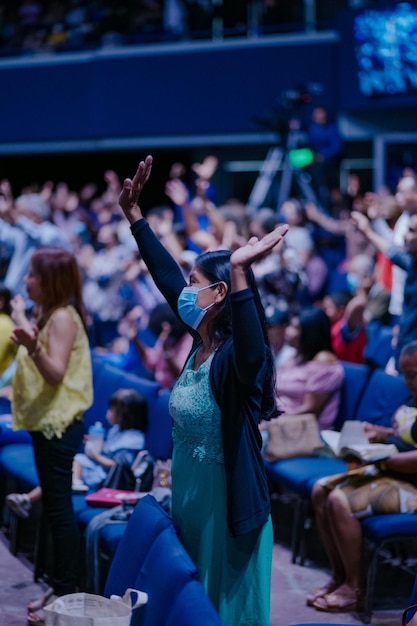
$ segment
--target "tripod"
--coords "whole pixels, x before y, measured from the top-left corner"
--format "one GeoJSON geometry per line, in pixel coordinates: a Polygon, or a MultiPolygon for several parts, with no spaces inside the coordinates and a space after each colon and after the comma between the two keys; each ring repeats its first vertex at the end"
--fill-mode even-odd
{"type": "Polygon", "coordinates": [[[276,208],[279,210],[283,203],[290,196],[293,180],[296,182],[305,201],[313,203],[319,207],[319,202],[316,193],[311,184],[311,177],[309,173],[298,168],[291,164],[290,159],[290,151],[297,148],[301,139],[305,139],[305,133],[296,128],[290,128],[285,147],[276,146],[269,149],[249,198],[247,205],[247,209],[250,215],[254,215],[264,202],[274,180],[280,170],[282,170],[279,191],[276,208]]]}

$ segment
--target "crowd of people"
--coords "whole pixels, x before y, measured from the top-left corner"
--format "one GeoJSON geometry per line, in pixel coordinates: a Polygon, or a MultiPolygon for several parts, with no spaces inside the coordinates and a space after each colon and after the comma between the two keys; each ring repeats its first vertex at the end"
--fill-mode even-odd
{"type": "Polygon", "coordinates": [[[71,0],[67,2],[60,0],[21,0],[15,3],[0,2],[0,55],[27,55],[88,50],[104,47],[190,39],[206,39],[221,34],[247,36],[253,26],[266,28],[266,32],[280,32],[284,27],[302,29],[304,15],[302,2],[282,3],[272,0],[261,0],[255,9],[248,0],[243,0],[237,4],[231,0],[224,0],[221,4],[203,0],[133,0],[122,4],[112,0],[71,0]]]}
{"type": "MultiPolygon", "coordinates": [[[[391,329],[393,351],[392,370],[397,371],[400,348],[415,337],[413,296],[414,215],[417,210],[417,183],[413,172],[405,171],[396,190],[381,189],[378,193],[365,192],[353,184],[354,195],[343,194],[337,189],[331,190],[331,203],[327,211],[295,197],[286,199],[279,212],[265,206],[249,216],[244,203],[232,198],[219,205],[216,200],[215,174],[219,164],[216,155],[207,155],[203,162],[193,164],[188,172],[182,163],[173,163],[165,186],[166,204],[146,208],[145,215],[158,239],[174,258],[186,276],[198,254],[209,250],[224,249],[235,250],[252,236],[263,237],[281,223],[289,225],[286,237],[268,256],[253,263],[253,272],[262,302],[268,312],[268,323],[279,367],[283,367],[286,358],[304,360],[289,350],[296,321],[305,310],[320,308],[330,323],[330,344],[323,326],[320,331],[321,351],[330,349],[336,359],[359,363],[366,362],[368,330],[371,324],[391,329]]],[[[2,322],[10,320],[9,302],[11,297],[21,295],[28,310],[33,306],[24,281],[33,252],[42,247],[60,247],[76,255],[80,271],[90,345],[105,358],[126,369],[158,380],[163,387],[171,388],[183,366],[191,340],[165,303],[132,239],[121,212],[118,200],[122,187],[118,174],[109,170],[104,173],[104,192],[94,183],[77,190],[71,189],[64,181],[46,182],[14,192],[7,180],[0,181],[0,279],[3,283],[2,322]]],[[[5,388],[13,371],[12,346],[5,338],[0,373],[0,385],[5,388]]]]}
{"type": "MultiPolygon", "coordinates": [[[[220,162],[211,154],[200,163],[194,163],[189,173],[182,163],[173,163],[165,186],[166,204],[139,208],[138,200],[151,172],[151,156],[141,163],[135,176],[122,182],[114,171],[105,171],[103,193],[92,183],[75,192],[63,181],[25,188],[16,195],[7,179],[0,182],[1,320],[14,330],[2,349],[1,393],[8,395],[11,380],[14,426],[31,431],[41,487],[18,505],[27,509],[41,496],[54,533],[57,555],[53,589],[58,595],[75,589],[74,556],[64,549],[76,531],[66,523],[71,516],[71,482],[88,482],[86,469],[102,476],[113,463],[111,454],[76,456],[82,436],[80,417],[91,401],[91,370],[88,348],[122,368],[157,380],[163,388],[171,389],[170,411],[173,417],[172,513],[188,551],[198,566],[207,591],[226,623],[242,612],[267,625],[272,539],[268,489],[261,454],[263,425],[280,414],[315,413],[320,429],[332,429],[337,416],[344,373],[340,360],[364,364],[370,323],[391,329],[393,359],[383,365],[394,375],[402,373],[413,397],[415,393],[414,269],[417,203],[417,179],[413,171],[405,171],[395,191],[362,192],[357,184],[352,195],[329,189],[329,210],[305,204],[301,198],[288,198],[278,213],[265,206],[250,217],[244,204],[233,198],[218,206],[214,178],[220,162]],[[61,467],[61,483],[52,481],[51,461],[61,467]],[[213,526],[200,532],[209,512],[216,511],[213,526]],[[63,399],[68,411],[56,417],[56,404],[63,399]],[[404,271],[393,279],[395,263],[404,271]],[[353,255],[351,245],[356,244],[362,253],[353,255]],[[313,258],[317,272],[308,271],[313,258]],[[335,234],[334,222],[343,227],[335,234]]],[[[352,520],[349,527],[360,546],[354,496],[359,483],[357,479],[320,482],[313,491],[313,501],[322,535],[327,537],[330,524],[337,545],[349,531],[344,516],[352,520]]],[[[349,610],[357,606],[359,584],[357,562],[350,563],[323,538],[335,571],[330,584],[307,598],[310,604],[321,611],[349,610]]],[[[395,432],[407,433],[411,451],[402,451],[377,471],[400,473],[403,462],[407,486],[413,470],[414,429],[406,409],[407,421],[396,414],[395,432]]],[[[367,430],[374,441],[394,433],[367,430]]],[[[365,503],[366,514],[372,514],[372,503],[365,503]]]]}

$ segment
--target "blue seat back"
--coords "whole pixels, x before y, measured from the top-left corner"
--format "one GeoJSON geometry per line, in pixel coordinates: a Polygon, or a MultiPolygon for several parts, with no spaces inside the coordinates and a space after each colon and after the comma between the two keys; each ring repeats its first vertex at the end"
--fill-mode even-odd
{"type": "Polygon", "coordinates": [[[11,443],[0,448],[0,474],[11,478],[15,483],[14,490],[21,491],[28,491],[40,484],[35,463],[32,443],[11,443]]]}
{"type": "Polygon", "coordinates": [[[364,354],[366,362],[376,367],[385,368],[389,360],[394,354],[394,349],[392,345],[393,333],[393,328],[388,326],[384,326],[377,322],[370,322],[367,327],[367,341],[364,354]]]}
{"type": "Polygon", "coordinates": [[[361,399],[355,418],[362,421],[367,421],[379,425],[390,426],[392,417],[397,408],[402,404],[410,397],[410,393],[405,383],[402,375],[395,376],[388,374],[383,369],[375,369],[372,374],[361,399]]]}
{"type": "Polygon", "coordinates": [[[343,424],[347,420],[351,420],[355,419],[361,399],[372,372],[368,366],[361,364],[348,363],[342,361],[341,364],[344,370],[344,378],[341,390],[341,397],[339,411],[334,426],[335,430],[340,430],[343,424]]]}
{"type": "Polygon", "coordinates": [[[149,412],[148,427],[146,435],[146,447],[151,454],[156,459],[167,459],[172,457],[173,442],[172,437],[172,419],[169,410],[169,406],[170,390],[163,390],[158,395],[149,412]]]}
{"type": "Polygon", "coordinates": [[[171,607],[165,626],[222,626],[222,623],[218,615],[200,582],[191,580],[183,587],[175,598],[174,603],[171,607]]]}
{"type": "MultiPolygon", "coordinates": [[[[160,533],[153,542],[135,581],[134,587],[148,593],[148,603],[133,612],[130,626],[166,626],[170,612],[183,588],[190,582],[198,578],[197,570],[178,538],[175,528],[171,525],[160,533]]],[[[196,620],[195,625],[200,623],[196,620]]]]}
{"type": "Polygon", "coordinates": [[[106,428],[110,427],[105,418],[108,407],[108,401],[111,395],[120,388],[133,388],[140,392],[147,401],[150,412],[160,389],[160,385],[154,381],[139,377],[116,367],[96,356],[93,356],[93,385],[94,401],[92,406],[84,413],[84,422],[86,429],[97,420],[102,422],[106,428]]]}
{"type": "Polygon", "coordinates": [[[146,557],[157,536],[164,530],[173,526],[172,520],[152,496],[148,495],[141,499],[137,504],[122,536],[108,574],[104,591],[104,595],[108,597],[113,594],[122,596],[128,587],[135,587],[135,582],[146,557]]]}

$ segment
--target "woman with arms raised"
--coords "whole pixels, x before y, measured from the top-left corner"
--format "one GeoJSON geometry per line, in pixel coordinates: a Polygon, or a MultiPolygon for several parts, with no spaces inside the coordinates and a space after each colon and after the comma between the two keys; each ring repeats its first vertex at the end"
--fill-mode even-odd
{"type": "Polygon", "coordinates": [[[273,541],[269,494],[261,453],[260,421],[276,415],[273,362],[267,336],[264,313],[249,265],[272,250],[285,234],[287,227],[283,225],[260,240],[254,238],[233,253],[225,250],[205,253],[197,257],[187,285],[180,269],[154,235],[137,205],[140,193],[150,174],[153,158],[149,156],[139,166],[134,178],[125,180],[119,202],[129,222],[142,257],[163,295],[194,337],[194,344],[186,364],[171,394],[170,408],[173,419],[174,449],[172,463],[172,513],[186,548],[199,570],[202,583],[225,624],[236,626],[269,626],[270,577],[273,541]]]}

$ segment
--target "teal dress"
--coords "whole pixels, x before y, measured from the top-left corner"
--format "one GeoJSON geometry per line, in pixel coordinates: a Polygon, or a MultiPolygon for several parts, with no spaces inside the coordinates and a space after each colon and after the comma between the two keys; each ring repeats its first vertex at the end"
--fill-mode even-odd
{"type": "Polygon", "coordinates": [[[180,531],[180,537],[187,551],[199,570],[201,581],[218,612],[225,626],[269,626],[269,614],[273,535],[271,519],[261,528],[250,533],[233,538],[227,526],[226,485],[221,429],[221,415],[212,393],[209,378],[210,367],[213,354],[195,371],[194,367],[195,352],[188,361],[171,394],[170,409],[174,424],[173,430],[174,448],[172,463],[172,516],[180,531]]]}

